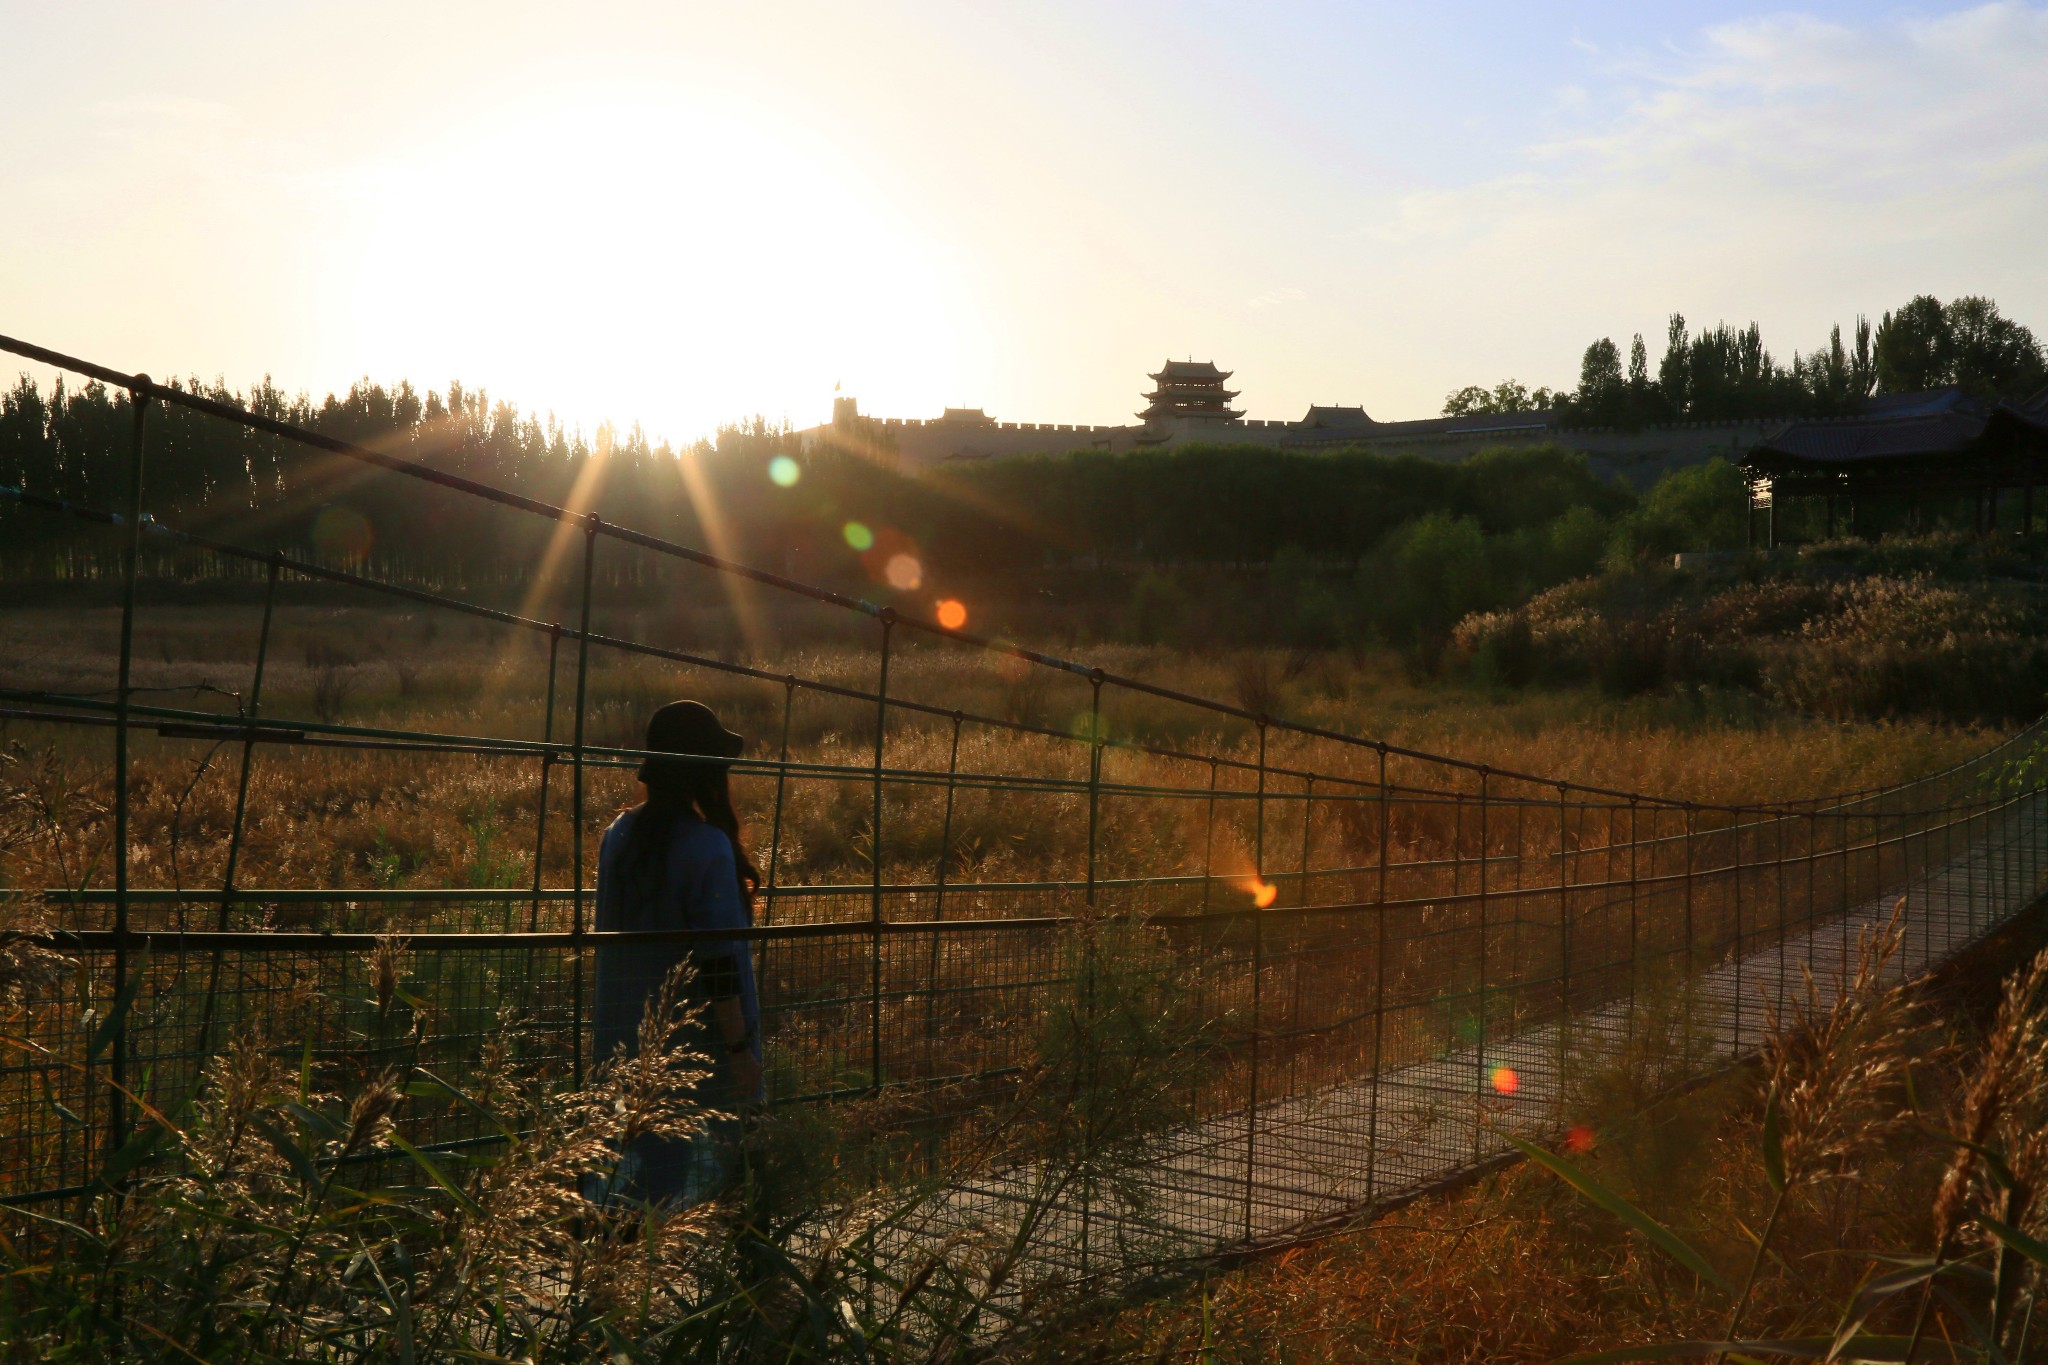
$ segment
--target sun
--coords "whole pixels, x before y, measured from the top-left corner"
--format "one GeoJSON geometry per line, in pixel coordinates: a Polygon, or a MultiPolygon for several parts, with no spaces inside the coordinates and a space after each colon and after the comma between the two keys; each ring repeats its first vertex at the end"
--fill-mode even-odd
{"type": "Polygon", "coordinates": [[[494,115],[375,165],[361,176],[356,198],[367,224],[357,244],[349,303],[352,368],[438,386],[453,378],[489,385],[491,394],[552,408],[587,431],[604,418],[681,442],[753,412],[803,425],[822,419],[834,385],[867,365],[943,383],[955,363],[947,256],[831,149],[743,110],[667,99],[617,100],[584,96],[494,115]]]}

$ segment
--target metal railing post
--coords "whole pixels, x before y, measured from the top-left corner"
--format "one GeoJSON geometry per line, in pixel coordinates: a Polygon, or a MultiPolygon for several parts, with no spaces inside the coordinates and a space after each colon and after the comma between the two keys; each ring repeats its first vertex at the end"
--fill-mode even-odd
{"type": "Polygon", "coordinates": [[[1557,788],[1558,838],[1558,884],[1557,889],[1559,921],[1559,1033],[1560,1053],[1559,1064],[1560,1090],[1562,1094],[1572,1015],[1572,927],[1571,922],[1568,831],[1568,790],[1562,783],[1557,788]]]}
{"type": "Polygon", "coordinates": [[[1306,906],[1310,903],[1309,886],[1313,804],[1315,777],[1311,775],[1304,779],[1304,792],[1301,854],[1297,880],[1297,905],[1306,906]]]}
{"type": "Polygon", "coordinates": [[[1640,1004],[1639,995],[1643,965],[1640,952],[1638,856],[1639,846],[1639,799],[1632,795],[1629,799],[1630,835],[1628,859],[1629,935],[1629,1007],[1624,1036],[1631,1045],[1634,1041],[1640,1004]]]}
{"type": "Polygon", "coordinates": [[[1818,935],[1817,920],[1819,916],[1817,867],[1819,843],[1818,798],[1809,800],[1805,840],[1805,859],[1808,873],[1804,922],[1810,958],[1812,945],[1818,935]]]}
{"type": "Polygon", "coordinates": [[[551,769],[554,762],[552,745],[561,625],[555,622],[550,629],[548,670],[544,701],[543,749],[537,800],[536,825],[529,932],[538,932],[541,912],[551,769]]]}
{"type": "Polygon", "coordinates": [[[1100,700],[1104,671],[1096,667],[1089,676],[1091,686],[1087,741],[1089,748],[1088,808],[1085,895],[1089,916],[1085,929],[1083,1029],[1077,1032],[1084,1050],[1083,1175],[1081,1186],[1080,1254],[1083,1275],[1089,1268],[1095,1183],[1094,1142],[1099,1075],[1098,1054],[1104,1042],[1096,1007],[1099,921],[1095,918],[1101,770],[1104,756],[1100,700]]]}
{"type": "MultiPolygon", "coordinates": [[[[935,875],[934,921],[943,923],[945,918],[945,899],[951,851],[951,841],[957,784],[957,768],[963,713],[956,709],[953,714],[940,849],[935,875]]],[[[936,1025],[935,1010],[939,971],[941,932],[934,930],[931,934],[926,980],[926,1068],[928,1076],[935,1072],[936,1025]]]]}
{"type": "Polygon", "coordinates": [[[1091,909],[1096,903],[1096,893],[1101,773],[1104,753],[1101,716],[1101,692],[1104,676],[1103,669],[1095,668],[1090,675],[1091,695],[1088,728],[1089,761],[1085,902],[1091,909]]]}
{"type": "MultiPolygon", "coordinates": [[[[1246,1120],[1246,1146],[1243,1201],[1244,1232],[1247,1239],[1253,1235],[1252,1226],[1263,1026],[1262,1011],[1265,907],[1257,904],[1257,896],[1252,913],[1253,939],[1250,1066],[1246,1120]]],[[[1263,715],[1257,719],[1257,792],[1255,800],[1254,876],[1261,897],[1267,884],[1264,860],[1267,724],[1263,715]]]]}
{"type": "MultiPolygon", "coordinates": [[[[113,997],[117,1010],[128,986],[128,937],[130,930],[130,734],[134,619],[136,611],[145,462],[145,421],[153,387],[147,375],[137,374],[130,387],[132,424],[123,564],[123,589],[117,672],[115,732],[114,812],[115,936],[113,947],[113,997]]],[[[129,1040],[128,1011],[114,1017],[109,1059],[108,1155],[120,1150],[127,1137],[126,1081],[129,1040]]]]}
{"type": "MultiPolygon", "coordinates": [[[[778,751],[775,792],[771,824],[770,850],[764,883],[759,898],[763,924],[773,924],[779,888],[779,858],[782,833],[796,678],[790,675],[785,677],[785,707],[778,751]]],[[[772,941],[763,939],[754,944],[757,997],[765,1000],[769,986],[772,941]]]]}
{"type": "Polygon", "coordinates": [[[773,923],[774,897],[778,886],[779,856],[783,824],[786,784],[793,714],[793,702],[798,680],[792,674],[785,678],[785,707],[779,747],[776,786],[772,819],[771,844],[763,903],[765,923],[773,923]]]}
{"type": "Polygon", "coordinates": [[[1372,1054],[1372,1083],[1369,1112],[1366,1177],[1367,1201],[1377,1201],[1378,1152],[1384,1053],[1387,946],[1386,906],[1388,884],[1388,843],[1390,832],[1390,815],[1388,806],[1387,749],[1383,743],[1377,746],[1378,829],[1376,881],[1375,934],[1372,1054]]]}
{"type": "Polygon", "coordinates": [[[1788,981],[1787,942],[1788,935],[1787,894],[1785,869],[1787,833],[1790,821],[1789,808],[1781,808],[1773,813],[1774,876],[1776,908],[1774,917],[1777,955],[1776,988],[1776,1009],[1783,1012],[1788,981]]]}
{"type": "Polygon", "coordinates": [[[1214,879],[1213,868],[1214,823],[1219,766],[1218,761],[1213,757],[1209,759],[1210,777],[1206,802],[1203,870],[1202,907],[1205,914],[1212,908],[1212,896],[1214,879]]]}
{"type": "MultiPolygon", "coordinates": [[[[224,868],[221,897],[216,918],[216,932],[229,930],[243,839],[255,741],[252,732],[243,741],[237,789],[224,868]]],[[[253,725],[258,718],[274,613],[274,604],[280,568],[280,556],[272,554],[267,565],[264,605],[248,702],[242,713],[245,725],[253,725]]],[[[225,948],[216,946],[210,958],[207,988],[196,1048],[196,1065],[202,1069],[211,1050],[211,1031],[217,1015],[219,984],[224,965],[225,948]]]]}
{"type": "MultiPolygon", "coordinates": [[[[1304,778],[1303,822],[1301,855],[1297,879],[1297,906],[1308,905],[1309,867],[1314,776],[1304,778]]],[[[1303,951],[1298,940],[1289,955],[1293,964],[1292,981],[1289,996],[1289,1032],[1291,1040],[1298,1040],[1300,1036],[1300,1022],[1303,1003],[1303,951]]],[[[1295,1094],[1299,1084],[1299,1061],[1301,1049],[1298,1041],[1290,1041],[1287,1094],[1295,1094]]]]}
{"type": "Polygon", "coordinates": [[[1694,915],[1695,911],[1694,862],[1697,827],[1697,808],[1688,800],[1683,807],[1684,820],[1683,917],[1685,974],[1687,981],[1691,981],[1696,960],[1694,915]]]}
{"type": "Polygon", "coordinates": [[[879,1090],[883,1082],[882,1014],[884,934],[883,874],[883,774],[887,716],[887,694],[893,630],[897,615],[892,607],[882,607],[878,613],[881,630],[871,790],[871,881],[869,926],[871,951],[870,978],[870,1090],[879,1090]]]}
{"type": "Polygon", "coordinates": [[[1743,1054],[1742,1029],[1744,936],[1741,897],[1741,877],[1743,866],[1743,839],[1745,827],[1744,809],[1739,805],[1733,808],[1733,854],[1731,892],[1734,926],[1734,942],[1733,1037],[1736,1057],[1743,1054]]]}
{"type": "Polygon", "coordinates": [[[1696,979],[1700,958],[1695,946],[1695,845],[1697,834],[1697,811],[1692,802],[1686,801],[1682,808],[1682,889],[1683,943],[1680,959],[1683,987],[1684,1059],[1689,1067],[1694,1061],[1693,1048],[1696,1035],[1696,979]]]}
{"type": "Polygon", "coordinates": [[[589,652],[595,551],[601,523],[596,514],[589,514],[584,528],[586,537],[581,586],[575,706],[573,722],[572,817],[573,901],[571,972],[572,1073],[578,1089],[584,1080],[585,942],[587,918],[585,898],[586,882],[585,845],[586,834],[585,761],[589,652]]]}
{"type": "Polygon", "coordinates": [[[1489,992],[1488,987],[1489,958],[1487,937],[1489,924],[1487,843],[1489,830],[1490,769],[1483,764],[1479,770],[1479,842],[1477,876],[1478,975],[1477,980],[1474,1109],[1473,1113],[1472,1154],[1475,1163],[1481,1155],[1482,1109],[1488,1077],[1487,1057],[1489,992]]]}

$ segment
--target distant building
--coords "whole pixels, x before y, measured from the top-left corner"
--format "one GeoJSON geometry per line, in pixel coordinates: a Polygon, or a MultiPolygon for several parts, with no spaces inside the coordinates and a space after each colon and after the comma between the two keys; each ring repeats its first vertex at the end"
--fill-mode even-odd
{"type": "Polygon", "coordinates": [[[1356,432],[1367,431],[1375,425],[1362,406],[1311,406],[1299,425],[1306,430],[1317,431],[1356,432]]]}
{"type": "Polygon", "coordinates": [[[1777,544],[1777,507],[1788,498],[1823,500],[1826,536],[1834,536],[1839,520],[1851,536],[1858,532],[1858,508],[1882,500],[1905,504],[1910,525],[1918,529],[1926,501],[1963,494],[1972,501],[1974,529],[1980,534],[2000,529],[2002,504],[2020,531],[2032,530],[2036,486],[2048,480],[2048,388],[2025,400],[1983,404],[1952,388],[1927,392],[1872,397],[1852,416],[1779,423],[1744,455],[1739,464],[1747,480],[1752,539],[1758,534],[1755,512],[1766,513],[1761,533],[1766,546],[1777,544]]]}
{"type": "Polygon", "coordinates": [[[1229,404],[1239,393],[1222,387],[1232,372],[1220,371],[1212,362],[1166,361],[1161,371],[1152,374],[1153,390],[1143,395],[1148,406],[1136,414],[1148,429],[1158,433],[1158,441],[1166,440],[1186,423],[1198,424],[1195,430],[1213,429],[1242,420],[1244,413],[1229,404]]]}

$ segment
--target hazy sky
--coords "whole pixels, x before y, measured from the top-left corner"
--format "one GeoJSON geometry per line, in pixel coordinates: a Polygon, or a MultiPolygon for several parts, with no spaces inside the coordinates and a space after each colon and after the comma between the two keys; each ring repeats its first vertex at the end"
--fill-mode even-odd
{"type": "Polygon", "coordinates": [[[836,382],[874,414],[916,416],[964,403],[1016,421],[1128,421],[1146,372],[1171,353],[1234,367],[1251,416],[1294,418],[1309,401],[1360,403],[1383,419],[1432,415],[1449,388],[1504,378],[1568,386],[1588,339],[1643,330],[1655,351],[1671,308],[1699,323],[1758,320],[1781,358],[1916,292],[1982,292],[2048,333],[2048,5],[1810,5],[1782,12],[1725,3],[927,3],[794,4],[94,3],[0,0],[0,331],[130,368],[324,391],[362,375],[442,386],[453,378],[587,425],[604,415],[682,440],[756,410],[803,425],[824,418],[836,382]]]}

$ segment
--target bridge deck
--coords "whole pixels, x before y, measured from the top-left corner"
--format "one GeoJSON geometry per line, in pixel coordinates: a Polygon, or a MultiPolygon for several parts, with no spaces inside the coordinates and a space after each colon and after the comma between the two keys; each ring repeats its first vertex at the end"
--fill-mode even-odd
{"type": "MultiPolygon", "coordinates": [[[[1510,1150],[1503,1134],[1550,1140],[1567,1125],[1570,1068],[1625,1039],[1641,1014],[1624,999],[1576,1017],[1568,1028],[1543,1023],[1478,1048],[1451,1048],[1436,1058],[1202,1122],[1160,1139],[1140,1166],[1086,1183],[1041,1166],[1025,1166],[955,1187],[932,1200],[905,1235],[927,1237],[965,1228],[1011,1232],[1033,1217],[1033,1272],[1080,1276],[1209,1253],[1235,1245],[1276,1238],[1321,1220],[1363,1211],[1444,1182],[1510,1150]],[[1502,1066],[1516,1075],[1512,1094],[1503,1094],[1486,1082],[1502,1066]]],[[[1691,975],[1681,1017],[1693,1057],[1711,1065],[1752,1054],[1765,1039],[1769,1005],[1790,1005],[1804,996],[1804,969],[1827,991],[1854,965],[1860,935],[1883,925],[1904,896],[1905,939],[1888,969],[1894,980],[1922,975],[2009,920],[2048,890],[2048,799],[2033,796],[2017,804],[1988,836],[1966,852],[1901,887],[1691,975]]]]}

